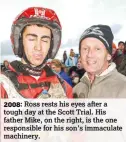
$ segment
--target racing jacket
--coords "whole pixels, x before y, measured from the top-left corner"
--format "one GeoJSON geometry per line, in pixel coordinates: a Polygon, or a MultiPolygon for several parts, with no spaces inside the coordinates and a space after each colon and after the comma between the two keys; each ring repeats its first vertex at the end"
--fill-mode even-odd
{"type": "Polygon", "coordinates": [[[43,67],[41,75],[37,78],[37,77],[26,74],[22,72],[18,72],[10,65],[9,64],[8,70],[0,74],[0,84],[1,94],[1,98],[47,98],[49,97],[54,98],[71,98],[73,97],[72,92],[72,88],[69,84],[52,72],[52,70],[46,65],[43,67]],[[48,95],[48,97],[46,97],[44,97],[48,95]],[[46,95],[45,93],[46,91],[46,95]]]}

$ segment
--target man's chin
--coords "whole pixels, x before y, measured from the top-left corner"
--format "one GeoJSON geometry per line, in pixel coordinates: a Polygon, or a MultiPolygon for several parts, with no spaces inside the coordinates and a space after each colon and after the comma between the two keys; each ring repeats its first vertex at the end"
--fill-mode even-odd
{"type": "Polygon", "coordinates": [[[32,63],[31,66],[34,67],[40,66],[43,62],[39,62],[41,63],[32,63]]]}
{"type": "Polygon", "coordinates": [[[90,69],[92,68],[88,69],[90,68],[86,69],[86,73],[87,72],[91,74],[95,74],[96,72],[96,70],[94,69],[90,69]]]}

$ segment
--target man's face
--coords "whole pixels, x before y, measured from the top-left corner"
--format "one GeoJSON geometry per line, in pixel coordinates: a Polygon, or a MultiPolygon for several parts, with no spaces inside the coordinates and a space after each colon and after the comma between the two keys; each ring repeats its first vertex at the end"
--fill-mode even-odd
{"type": "Polygon", "coordinates": [[[123,50],[124,50],[124,44],[122,43],[120,43],[118,47],[118,49],[123,50]]]}
{"type": "Polygon", "coordinates": [[[8,67],[9,63],[10,62],[6,61],[4,63],[5,67],[8,67]]]}
{"type": "Polygon", "coordinates": [[[50,48],[51,37],[51,33],[50,29],[49,29],[45,27],[40,27],[36,25],[30,25],[32,26],[27,26],[24,31],[23,34],[23,41],[24,51],[27,58],[33,67],[35,66],[39,66],[44,60],[47,55],[50,48]]]}
{"type": "Polygon", "coordinates": [[[82,69],[83,67],[81,62],[81,58],[79,58],[77,64],[78,69],[82,69]]]}
{"type": "Polygon", "coordinates": [[[111,58],[111,55],[107,52],[106,48],[103,43],[99,40],[95,38],[93,38],[89,37],[91,38],[87,38],[83,40],[82,39],[80,53],[81,57],[81,61],[83,65],[84,68],[88,73],[97,75],[101,73],[106,69],[107,69],[108,65],[108,60],[112,59],[111,58]]]}

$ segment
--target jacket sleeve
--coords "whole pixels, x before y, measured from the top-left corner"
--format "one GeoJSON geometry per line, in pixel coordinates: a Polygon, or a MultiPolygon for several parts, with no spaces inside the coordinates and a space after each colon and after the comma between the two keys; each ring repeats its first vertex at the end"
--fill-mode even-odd
{"type": "Polygon", "coordinates": [[[71,78],[67,78],[65,79],[67,83],[68,81],[68,83],[72,88],[72,82],[71,78]]]}
{"type": "Polygon", "coordinates": [[[67,98],[73,98],[73,90],[71,86],[65,81],[63,82],[65,82],[66,92],[67,98]]]}
{"type": "Polygon", "coordinates": [[[2,85],[1,83],[0,85],[0,89],[1,93],[0,97],[3,99],[4,98],[8,98],[8,96],[6,92],[6,91],[2,85]]]}
{"type": "Polygon", "coordinates": [[[65,62],[65,66],[69,67],[69,58],[67,58],[65,62]]]}

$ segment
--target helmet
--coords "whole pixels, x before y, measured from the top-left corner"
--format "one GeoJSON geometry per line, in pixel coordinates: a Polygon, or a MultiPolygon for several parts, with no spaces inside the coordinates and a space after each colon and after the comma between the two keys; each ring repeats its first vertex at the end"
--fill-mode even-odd
{"type": "Polygon", "coordinates": [[[38,24],[46,27],[50,29],[51,29],[52,33],[52,39],[51,48],[52,48],[48,55],[50,59],[51,58],[54,58],[59,48],[61,41],[61,32],[62,28],[59,20],[56,14],[53,10],[45,8],[39,7],[30,7],[22,12],[22,13],[17,16],[12,25],[11,34],[11,40],[13,48],[14,54],[20,57],[21,59],[22,55],[22,51],[23,52],[20,41],[21,37],[21,34],[24,28],[28,25],[38,24]]]}

